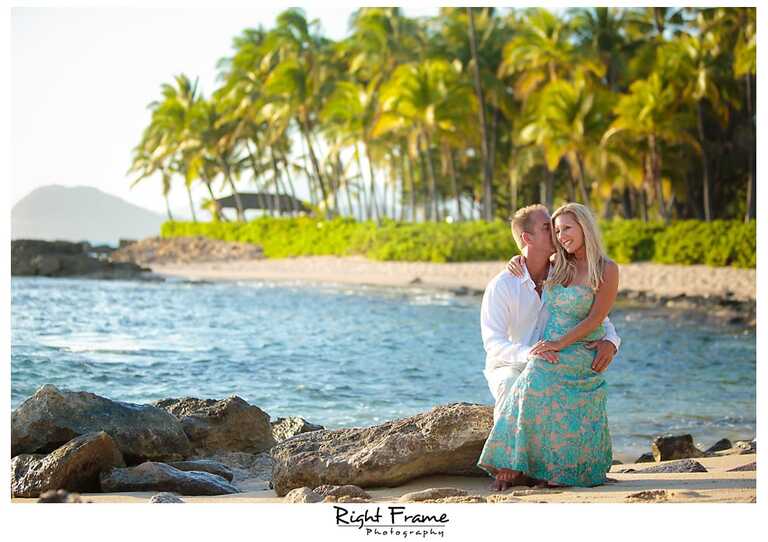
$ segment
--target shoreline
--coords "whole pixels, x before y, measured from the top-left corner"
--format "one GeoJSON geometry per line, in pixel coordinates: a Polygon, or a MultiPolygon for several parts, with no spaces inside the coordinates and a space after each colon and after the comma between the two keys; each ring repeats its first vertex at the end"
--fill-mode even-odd
{"type": "MultiPolygon", "coordinates": [[[[267,280],[277,282],[342,284],[364,286],[437,289],[461,296],[481,296],[487,283],[505,267],[505,262],[472,262],[450,263],[412,262],[379,262],[360,257],[308,256],[282,259],[240,259],[224,261],[205,261],[186,263],[148,263],[154,276],[199,282],[204,281],[222,282],[267,280]]],[[[662,308],[669,317],[691,318],[701,322],[738,325],[752,327],[756,326],[756,269],[715,268],[699,265],[686,266],[643,263],[620,264],[619,304],[641,308],[662,308]]]]}

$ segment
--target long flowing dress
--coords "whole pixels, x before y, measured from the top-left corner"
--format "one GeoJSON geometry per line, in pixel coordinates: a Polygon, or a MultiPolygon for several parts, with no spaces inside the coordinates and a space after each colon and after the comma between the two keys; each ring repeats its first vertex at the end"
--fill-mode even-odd
{"type": "MultiPolygon", "coordinates": [[[[521,471],[534,478],[561,485],[590,487],[604,483],[612,461],[612,450],[606,411],[606,385],[603,375],[590,369],[595,352],[586,348],[584,342],[600,339],[604,333],[602,324],[587,337],[561,350],[557,365],[538,357],[531,359],[519,377],[515,380],[479,458],[478,465],[492,475],[502,468],[521,471]]],[[[579,285],[568,287],[556,285],[545,290],[543,301],[551,316],[542,335],[545,340],[558,340],[588,315],[594,298],[591,288],[579,285]]]]}

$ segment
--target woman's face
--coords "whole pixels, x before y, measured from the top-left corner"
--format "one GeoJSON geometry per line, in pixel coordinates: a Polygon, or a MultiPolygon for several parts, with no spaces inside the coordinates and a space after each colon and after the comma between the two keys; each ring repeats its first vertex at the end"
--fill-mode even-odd
{"type": "Polygon", "coordinates": [[[555,235],[558,242],[569,254],[573,254],[584,246],[584,236],[582,228],[571,213],[566,212],[557,216],[555,220],[555,235]]]}

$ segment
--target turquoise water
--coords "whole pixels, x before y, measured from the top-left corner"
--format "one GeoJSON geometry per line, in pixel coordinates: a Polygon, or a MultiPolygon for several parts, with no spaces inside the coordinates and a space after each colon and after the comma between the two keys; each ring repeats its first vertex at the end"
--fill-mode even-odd
{"type": "MultiPolygon", "coordinates": [[[[46,382],[71,390],[86,390],[118,400],[147,402],[169,397],[188,396],[221,398],[235,393],[275,417],[297,415],[330,428],[364,426],[425,411],[438,404],[463,401],[490,404],[492,399],[483,376],[484,354],[479,332],[479,299],[425,290],[254,282],[230,283],[155,283],[35,278],[12,278],[12,409],[46,382]]],[[[651,438],[657,434],[690,432],[699,445],[707,447],[720,438],[751,439],[755,431],[756,348],[754,331],[706,326],[660,316],[652,311],[619,308],[611,316],[624,341],[621,352],[607,372],[609,421],[616,457],[629,460],[646,451],[651,438]]]]}

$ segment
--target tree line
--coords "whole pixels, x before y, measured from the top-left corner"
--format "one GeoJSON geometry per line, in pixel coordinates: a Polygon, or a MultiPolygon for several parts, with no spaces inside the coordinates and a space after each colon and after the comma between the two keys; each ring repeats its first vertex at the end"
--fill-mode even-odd
{"type": "MultiPolygon", "coordinates": [[[[288,9],[278,16],[273,28],[248,28],[234,38],[232,54],[217,63],[219,86],[206,98],[196,81],[181,73],[162,87],[162,96],[150,104],[151,119],[132,155],[133,183],[159,178],[166,205],[171,188],[186,188],[193,220],[197,220],[191,188],[201,182],[210,196],[201,204],[217,220],[227,220],[216,204],[217,194],[233,194],[239,220],[246,218],[239,194],[247,183],[260,192],[296,196],[299,183],[305,183],[311,204],[323,216],[350,216],[360,220],[433,221],[506,218],[517,207],[535,202],[577,201],[589,205],[598,216],[667,221],[679,219],[755,219],[755,138],[756,24],[754,8],[656,8],[574,8],[555,13],[545,9],[441,8],[436,17],[408,18],[397,8],[360,8],[350,16],[348,36],[337,42],[323,36],[316,21],[308,21],[302,9],[288,9]]],[[[268,199],[272,208],[291,199],[268,199]]],[[[297,210],[269,208],[270,215],[297,210]]]]}

